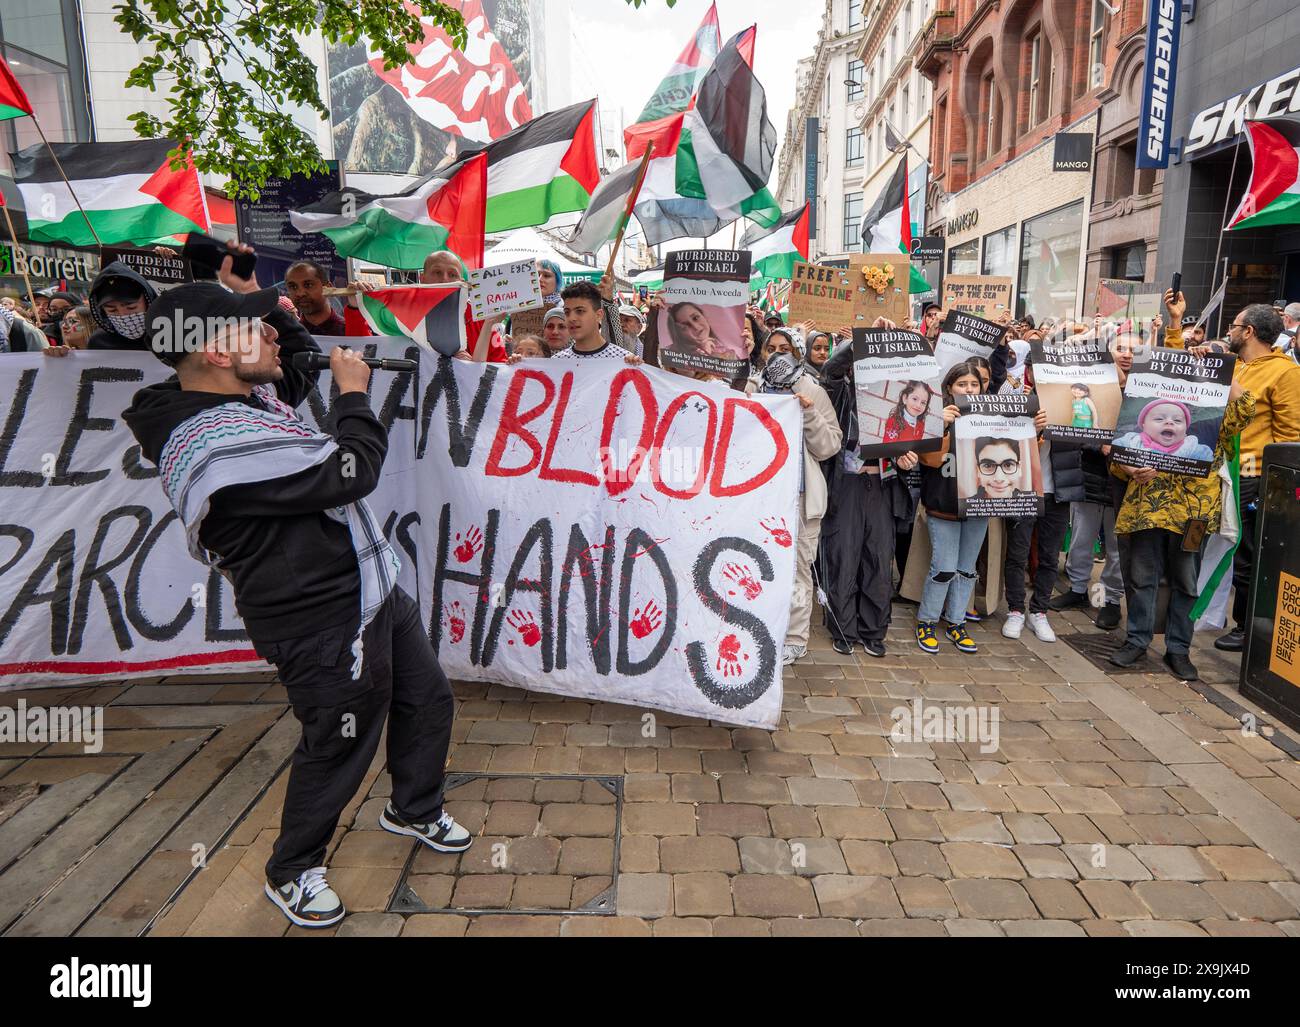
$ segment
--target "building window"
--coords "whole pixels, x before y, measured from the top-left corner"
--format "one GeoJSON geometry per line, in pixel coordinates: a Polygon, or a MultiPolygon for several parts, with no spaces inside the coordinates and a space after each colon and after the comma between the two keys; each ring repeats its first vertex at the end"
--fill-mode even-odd
{"type": "Polygon", "coordinates": [[[1093,0],[1089,53],[1090,66],[1089,73],[1089,90],[1098,88],[1103,84],[1104,70],[1104,46],[1106,7],[1103,0],[1093,0]]]}
{"type": "Polygon", "coordinates": [[[842,248],[847,251],[861,252],[863,244],[862,236],[863,196],[861,192],[845,193],[844,202],[844,217],[842,231],[842,248]]]}
{"type": "Polygon", "coordinates": [[[1024,222],[1022,227],[1017,297],[1017,313],[1020,317],[1030,312],[1037,320],[1045,317],[1070,318],[1075,317],[1084,203],[1080,200],[1066,206],[1024,222]]]}
{"type": "Polygon", "coordinates": [[[1113,248],[1111,252],[1111,270],[1110,277],[1135,281],[1144,281],[1146,271],[1146,247],[1143,242],[1113,248]]]}
{"type": "Polygon", "coordinates": [[[846,155],[846,166],[851,167],[861,166],[864,158],[863,147],[863,133],[861,128],[855,127],[847,130],[845,143],[846,155]]]}
{"type": "Polygon", "coordinates": [[[1045,118],[1048,101],[1048,87],[1045,81],[1045,74],[1050,74],[1047,67],[1051,62],[1051,57],[1045,40],[1041,31],[1036,31],[1028,41],[1029,51],[1029,97],[1026,128],[1032,128],[1045,118]]]}
{"type": "Polygon", "coordinates": [[[1016,256],[1015,241],[1016,227],[1012,225],[999,231],[985,235],[983,242],[983,250],[980,274],[997,276],[1014,277],[1016,272],[1016,256]]]}
{"type": "Polygon", "coordinates": [[[903,85],[901,92],[901,116],[902,120],[899,127],[902,132],[906,133],[910,124],[911,114],[911,95],[910,85],[903,85]]]}
{"type": "Polygon", "coordinates": [[[863,22],[863,17],[861,0],[848,0],[849,5],[848,16],[848,32],[852,33],[857,31],[862,28],[863,22]]]}
{"type": "Polygon", "coordinates": [[[1134,179],[1136,166],[1137,148],[1136,138],[1115,146],[1112,152],[1112,163],[1109,187],[1107,191],[1107,200],[1112,203],[1124,199],[1134,192],[1134,179]]]}
{"type": "Polygon", "coordinates": [[[867,102],[870,103],[874,101],[877,92],[876,83],[876,72],[874,66],[869,73],[869,85],[867,98],[867,102]]]}
{"type": "Polygon", "coordinates": [[[947,96],[937,104],[936,115],[933,121],[934,131],[935,167],[938,173],[942,174],[945,169],[944,166],[946,146],[947,110],[947,96]]]}
{"type": "Polygon", "coordinates": [[[951,247],[947,250],[947,274],[972,275],[979,275],[979,238],[951,247]]]}
{"type": "Polygon", "coordinates": [[[903,34],[905,43],[910,42],[912,36],[913,24],[913,5],[912,0],[908,0],[908,2],[905,6],[903,16],[903,34]]]}
{"type": "Polygon", "coordinates": [[[861,98],[864,93],[863,83],[864,65],[862,61],[855,59],[851,59],[848,64],[848,75],[846,80],[847,92],[847,101],[852,102],[861,98]]]}
{"type": "Polygon", "coordinates": [[[993,125],[995,114],[996,97],[993,73],[991,69],[981,77],[978,101],[978,109],[985,122],[984,130],[980,135],[978,157],[982,160],[987,159],[996,149],[993,125]]]}
{"type": "Polygon", "coordinates": [[[889,62],[891,69],[897,65],[898,59],[898,29],[896,25],[891,31],[889,41],[889,62]]]}

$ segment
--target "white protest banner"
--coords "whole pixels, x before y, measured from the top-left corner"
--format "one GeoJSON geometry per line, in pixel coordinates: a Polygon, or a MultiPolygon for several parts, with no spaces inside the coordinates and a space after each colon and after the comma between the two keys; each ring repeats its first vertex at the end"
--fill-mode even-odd
{"type": "Polygon", "coordinates": [[[1005,327],[975,315],[956,310],[950,310],[942,325],[935,346],[934,353],[943,374],[956,364],[974,357],[989,358],[994,347],[998,345],[1006,333],[1005,327]]]}
{"type": "MultiPolygon", "coordinates": [[[[371,404],[391,435],[382,484],[368,501],[404,563],[399,584],[419,600],[448,676],[649,707],[748,726],[773,727],[781,707],[781,648],[793,586],[802,412],[791,396],[751,397],[647,368],[608,362],[498,366],[441,358],[404,340],[349,340],[374,355],[419,360],[419,371],[372,376],[371,404]]],[[[1,362],[0,442],[0,688],[241,668],[265,669],[251,649],[222,575],[193,560],[155,477],[119,417],[136,390],[169,372],[148,354],[85,351],[61,360],[15,354],[1,362]]],[[[312,423],[328,422],[328,374],[300,409],[312,423]]]]}
{"type": "Polygon", "coordinates": [[[962,517],[987,516],[1017,518],[1042,516],[1044,508],[1043,486],[1038,442],[1034,419],[1038,409],[1037,397],[1032,394],[980,394],[956,398],[956,404],[962,412],[953,425],[953,446],[956,460],[958,511],[962,517]]]}
{"type": "Polygon", "coordinates": [[[1123,397],[1113,356],[1105,340],[1089,334],[1031,343],[1034,384],[1042,408],[1047,414],[1048,424],[1045,434],[1050,440],[1075,443],[1092,449],[1111,442],[1123,397]]]}
{"type": "Polygon", "coordinates": [[[859,457],[864,460],[895,456],[908,452],[927,452],[941,448],[944,429],[939,365],[924,336],[911,331],[880,329],[855,329],[853,333],[854,362],[853,369],[858,425],[859,457]]]}
{"type": "Polygon", "coordinates": [[[1126,383],[1112,450],[1112,458],[1121,464],[1198,477],[1209,474],[1232,383],[1237,356],[1230,354],[1212,354],[1201,359],[1182,349],[1155,347],[1136,355],[1126,383]]]}
{"type": "Polygon", "coordinates": [[[660,362],[663,367],[714,374],[728,381],[736,380],[748,373],[748,347],[742,328],[749,292],[751,255],[748,251],[698,250],[673,252],[667,255],[664,286],[660,294],[664,301],[659,323],[660,362]]]}
{"type": "Polygon", "coordinates": [[[469,271],[469,297],[473,320],[482,321],[495,316],[535,308],[541,303],[539,275],[535,260],[524,260],[469,271]]]}

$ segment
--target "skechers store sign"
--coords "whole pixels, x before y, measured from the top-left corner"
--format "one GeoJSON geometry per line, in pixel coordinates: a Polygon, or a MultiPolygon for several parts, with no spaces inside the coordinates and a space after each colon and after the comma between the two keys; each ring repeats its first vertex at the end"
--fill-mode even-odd
{"type": "Polygon", "coordinates": [[[1232,139],[1243,131],[1246,117],[1260,119],[1293,117],[1300,113],[1300,68],[1296,68],[1204,109],[1195,115],[1182,152],[1186,156],[1232,139]]]}
{"type": "Polygon", "coordinates": [[[1139,145],[1136,162],[1138,168],[1167,168],[1169,161],[1170,123],[1173,113],[1176,75],[1182,15],[1181,0],[1149,0],[1147,37],[1139,131],[1139,145]]]}
{"type": "Polygon", "coordinates": [[[37,249],[0,244],[0,278],[28,276],[46,281],[64,280],[90,282],[96,272],[92,264],[95,258],[87,254],[41,248],[37,249]]]}

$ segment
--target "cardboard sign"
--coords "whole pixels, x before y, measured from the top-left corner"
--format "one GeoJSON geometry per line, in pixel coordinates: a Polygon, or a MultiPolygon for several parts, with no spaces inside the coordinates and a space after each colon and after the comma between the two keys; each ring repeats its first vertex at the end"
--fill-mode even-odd
{"type": "Polygon", "coordinates": [[[544,321],[547,309],[545,305],[517,311],[511,314],[510,323],[510,335],[515,338],[525,335],[536,335],[540,337],[543,333],[544,321]]]}
{"type": "Polygon", "coordinates": [[[473,321],[484,321],[495,316],[536,307],[542,300],[536,261],[524,260],[469,271],[469,298],[473,321]]]}
{"type": "Polygon", "coordinates": [[[855,289],[854,319],[851,323],[854,328],[868,328],[881,316],[901,326],[910,316],[910,276],[911,262],[908,255],[900,253],[887,254],[850,254],[850,277],[855,289]]]}
{"type": "Polygon", "coordinates": [[[810,320],[822,331],[834,332],[853,323],[855,303],[855,292],[850,282],[850,271],[844,268],[800,262],[796,262],[792,273],[789,302],[789,322],[794,325],[810,320]]]}
{"type": "Polygon", "coordinates": [[[989,320],[994,320],[1003,312],[1011,309],[1012,282],[1009,277],[960,275],[950,275],[944,279],[942,307],[946,310],[958,310],[971,313],[989,320]]]}

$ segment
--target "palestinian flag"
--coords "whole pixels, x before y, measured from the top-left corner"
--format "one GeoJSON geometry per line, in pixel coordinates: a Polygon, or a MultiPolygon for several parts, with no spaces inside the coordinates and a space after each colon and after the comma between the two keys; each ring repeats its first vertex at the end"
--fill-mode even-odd
{"type": "Polygon", "coordinates": [[[652,268],[634,272],[628,276],[631,283],[638,289],[643,287],[650,291],[657,292],[662,290],[664,281],[665,265],[661,263],[652,268]]]}
{"type": "Polygon", "coordinates": [[[1300,223],[1300,121],[1278,119],[1266,121],[1250,121],[1246,123],[1246,135],[1253,163],[1251,181],[1241,202],[1228,225],[1228,229],[1243,229],[1274,225],[1300,223]]]}
{"type": "Polygon", "coordinates": [[[330,238],[340,256],[360,258],[394,269],[419,270],[431,252],[450,249],[472,270],[483,266],[488,157],[480,152],[452,166],[448,171],[437,172],[396,196],[377,197],[355,190],[338,191],[299,211],[290,212],[291,223],[302,233],[320,232],[330,238]]]}
{"type": "Polygon", "coordinates": [[[0,121],[27,116],[33,116],[33,106],[2,55],[0,57],[0,121]]]}
{"type": "Polygon", "coordinates": [[[706,13],[700,25],[657,88],[635,123],[625,131],[625,146],[630,159],[634,159],[633,150],[644,152],[644,145],[637,145],[634,141],[637,137],[654,134],[654,128],[648,133],[638,130],[638,126],[642,126],[685,111],[690,104],[704,76],[723,47],[715,1],[706,13]]]}
{"type": "Polygon", "coordinates": [[[166,139],[117,142],[51,144],[73,190],[66,185],[46,144],[36,144],[14,154],[14,179],[22,195],[28,219],[28,238],[34,242],[61,242],[82,248],[102,244],[145,246],[193,232],[211,232],[202,182],[189,156],[180,170],[172,170],[168,156],[175,145],[166,139]]]}
{"type": "MultiPolygon", "coordinates": [[[[905,153],[891,177],[862,222],[862,235],[865,252],[882,254],[894,252],[911,255],[912,229],[908,191],[908,175],[907,158],[905,153]]],[[[910,293],[927,292],[933,288],[914,265],[910,270],[910,293]]]]}
{"type": "MultiPolygon", "coordinates": [[[[702,81],[693,105],[686,111],[662,120],[652,138],[656,148],[634,211],[650,246],[682,237],[707,238],[743,215],[767,229],[777,225],[782,212],[767,188],[776,144],[776,132],[767,117],[765,93],[745,58],[753,55],[753,29],[736,36],[726,45],[702,81]]],[[[642,155],[650,138],[642,138],[628,155],[632,160],[642,155]]]]}
{"type": "Polygon", "coordinates": [[[784,215],[773,229],[766,230],[756,225],[749,228],[740,241],[739,249],[751,251],[754,271],[768,278],[792,278],[795,261],[807,261],[809,256],[809,205],[805,204],[801,209],[784,215]]]}
{"type": "Polygon", "coordinates": [[[461,282],[441,285],[418,285],[375,289],[360,293],[360,310],[372,330],[379,336],[405,337],[445,355],[452,355],[466,348],[465,310],[467,293],[461,282]]]}

